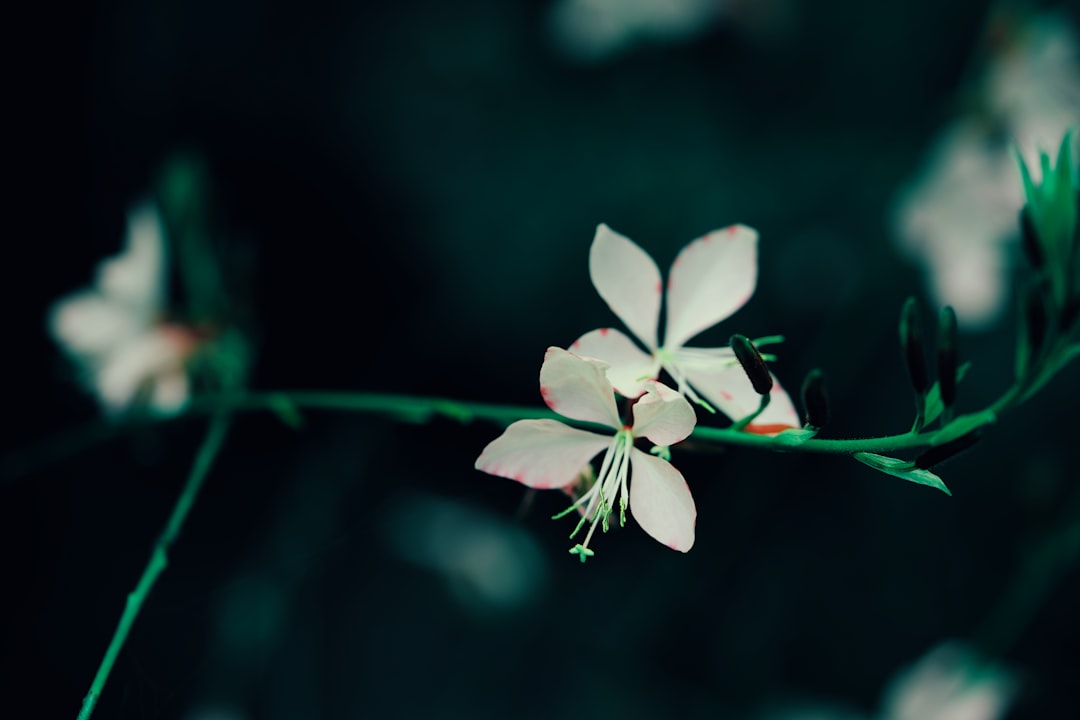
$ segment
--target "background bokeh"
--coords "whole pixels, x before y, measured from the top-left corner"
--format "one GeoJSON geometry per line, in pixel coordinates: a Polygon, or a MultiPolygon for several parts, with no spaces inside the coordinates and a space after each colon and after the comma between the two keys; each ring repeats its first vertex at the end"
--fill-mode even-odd
{"type": "MultiPolygon", "coordinates": [[[[915,175],[934,133],[955,114],[979,56],[990,8],[986,2],[826,3],[741,3],[685,40],[657,37],[597,58],[574,56],[553,39],[550,3],[489,1],[320,4],[191,1],[93,3],[68,11],[29,9],[12,81],[15,205],[5,274],[5,454],[35,446],[99,414],[44,330],[49,304],[91,280],[96,263],[120,249],[128,208],[157,188],[163,167],[179,153],[205,163],[214,232],[246,279],[242,313],[254,347],[252,387],[369,390],[538,406],[537,374],[544,349],[615,321],[590,285],[586,253],[598,221],[635,238],[665,269],[685,242],[713,228],[741,221],[761,231],[761,277],[752,303],[694,344],[723,344],[731,333],[786,335],[775,371],[793,391],[812,367],[825,369],[835,416],[829,438],[902,432],[910,425],[911,401],[894,333],[903,298],[924,293],[921,269],[896,248],[891,221],[897,191],[915,175]]],[[[1080,659],[1080,576],[1061,550],[1077,543],[1075,400],[1080,378],[1075,367],[941,471],[954,497],[883,476],[845,458],[767,455],[741,450],[675,454],[699,507],[696,547],[686,556],[668,551],[632,525],[600,538],[586,567],[566,554],[570,520],[548,521],[565,501],[471,469],[498,427],[310,413],[299,432],[266,414],[241,417],[118,663],[98,709],[98,718],[585,717],[752,718],[776,706],[821,700],[872,713],[892,675],[946,638],[970,640],[1018,672],[1023,686],[1009,718],[1072,718],[1080,659]]],[[[0,486],[0,542],[4,595],[0,717],[74,717],[121,610],[192,462],[206,418],[189,418],[140,429],[36,466],[0,486]]],[[[961,388],[961,409],[990,403],[1010,382],[1014,318],[1009,313],[991,328],[962,336],[962,351],[974,364],[961,388]]]]}

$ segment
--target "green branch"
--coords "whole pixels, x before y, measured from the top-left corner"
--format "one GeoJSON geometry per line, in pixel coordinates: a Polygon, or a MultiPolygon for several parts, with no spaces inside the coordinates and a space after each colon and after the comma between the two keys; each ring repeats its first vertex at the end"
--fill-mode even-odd
{"type": "Polygon", "coordinates": [[[182,528],[216,456],[219,452],[227,434],[231,419],[226,414],[218,414],[213,417],[205,439],[200,447],[187,480],[168,520],[152,551],[150,559],[135,588],[128,596],[123,613],[82,705],[78,720],[89,720],[107,681],[115,661],[124,645],[131,628],[155,583],[168,564],[168,552],[182,528]]]}

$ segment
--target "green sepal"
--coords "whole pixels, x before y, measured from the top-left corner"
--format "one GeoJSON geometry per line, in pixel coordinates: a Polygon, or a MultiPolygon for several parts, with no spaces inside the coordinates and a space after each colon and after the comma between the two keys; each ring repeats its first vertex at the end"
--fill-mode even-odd
{"type": "Polygon", "coordinates": [[[955,419],[931,438],[931,446],[938,446],[958,438],[986,425],[994,423],[996,419],[995,413],[989,409],[978,412],[960,416],[955,419]]]}
{"type": "MultiPolygon", "coordinates": [[[[941,396],[939,383],[936,381],[927,394],[925,408],[925,424],[928,425],[938,418],[944,410],[944,405],[941,396]]],[[[956,382],[959,383],[964,377],[971,366],[971,362],[966,362],[958,367],[956,374],[956,382]]]]}
{"type": "Polygon", "coordinates": [[[797,447],[816,436],[820,428],[810,427],[808,428],[795,428],[784,430],[772,438],[781,446],[791,448],[797,447]]]}
{"type": "Polygon", "coordinates": [[[880,472],[900,478],[916,484],[925,485],[939,490],[950,496],[951,492],[939,476],[928,470],[916,468],[913,462],[866,452],[859,452],[851,456],[860,462],[880,472]]]}

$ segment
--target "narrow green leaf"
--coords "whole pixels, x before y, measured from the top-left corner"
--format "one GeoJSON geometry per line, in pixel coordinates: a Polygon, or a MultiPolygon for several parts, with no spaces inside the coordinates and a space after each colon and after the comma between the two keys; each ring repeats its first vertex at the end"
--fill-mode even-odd
{"type": "Polygon", "coordinates": [[[939,476],[928,470],[915,468],[912,462],[870,453],[861,452],[853,455],[855,459],[878,471],[910,482],[935,488],[951,496],[951,492],[939,476]]]}

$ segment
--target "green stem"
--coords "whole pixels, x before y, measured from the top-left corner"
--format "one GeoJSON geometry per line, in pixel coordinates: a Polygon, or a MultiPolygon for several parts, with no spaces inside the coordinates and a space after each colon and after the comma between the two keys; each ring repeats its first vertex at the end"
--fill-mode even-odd
{"type": "Polygon", "coordinates": [[[130,630],[155,583],[168,564],[168,552],[180,531],[196,499],[215,458],[221,449],[230,424],[230,419],[227,414],[219,413],[213,417],[205,439],[199,449],[187,480],[168,520],[152,551],[150,559],[133,591],[128,595],[123,613],[78,714],[78,720],[89,720],[107,681],[115,661],[123,647],[130,630]]]}

